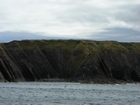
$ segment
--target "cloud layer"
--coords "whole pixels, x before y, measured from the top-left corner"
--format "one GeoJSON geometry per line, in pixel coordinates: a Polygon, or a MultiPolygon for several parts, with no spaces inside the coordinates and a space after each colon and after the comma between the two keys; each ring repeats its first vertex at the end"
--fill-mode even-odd
{"type": "MultiPolygon", "coordinates": [[[[19,38],[20,36],[20,32],[22,33],[24,32],[31,33],[33,38],[35,38],[33,34],[37,35],[41,35],[50,37],[71,38],[75,39],[80,38],[85,39],[106,40],[108,39],[122,41],[122,37],[123,37],[123,41],[140,41],[140,0],[119,0],[115,1],[111,0],[0,0],[0,35],[3,36],[2,32],[3,33],[8,31],[9,32],[15,32],[19,33],[19,38]]],[[[10,34],[8,36],[6,33],[7,37],[11,37],[10,34]]],[[[25,35],[26,36],[29,34],[25,35]]]]}

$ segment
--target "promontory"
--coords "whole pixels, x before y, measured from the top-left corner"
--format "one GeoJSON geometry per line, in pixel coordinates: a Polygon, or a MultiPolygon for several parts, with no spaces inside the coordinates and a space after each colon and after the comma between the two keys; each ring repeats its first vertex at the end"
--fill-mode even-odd
{"type": "Polygon", "coordinates": [[[0,43],[0,81],[2,82],[7,81],[11,82],[28,81],[43,81],[56,80],[77,81],[81,81],[97,83],[110,83],[118,81],[135,82],[140,82],[140,42],[130,42],[104,41],[82,40],[23,40],[21,41],[14,41],[7,43],[0,43]]]}

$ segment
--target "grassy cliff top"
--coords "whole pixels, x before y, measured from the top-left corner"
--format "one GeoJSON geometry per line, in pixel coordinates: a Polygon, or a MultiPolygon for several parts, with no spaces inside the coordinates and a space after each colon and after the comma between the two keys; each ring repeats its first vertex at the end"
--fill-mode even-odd
{"type": "MultiPolygon", "coordinates": [[[[7,44],[14,44],[19,46],[24,50],[32,50],[37,48],[42,50],[45,49],[60,49],[66,51],[79,51],[83,52],[87,54],[95,53],[101,51],[107,50],[115,52],[127,52],[132,51],[136,53],[140,54],[140,43],[136,43],[132,42],[133,43],[126,43],[128,42],[124,43],[115,41],[101,41],[85,40],[24,40],[22,41],[13,41],[9,43],[4,43],[7,44]]],[[[2,48],[3,44],[2,42],[0,45],[0,49],[2,48]]]]}
{"type": "Polygon", "coordinates": [[[131,53],[140,54],[140,43],[125,43],[114,41],[102,41],[84,40],[25,40],[21,41],[13,41],[9,43],[1,43],[0,46],[0,50],[8,49],[18,51],[16,50],[28,51],[41,50],[39,51],[48,50],[52,51],[52,53],[58,50],[63,53],[64,58],[67,59],[68,62],[73,62],[73,63],[76,68],[80,66],[81,65],[85,64],[92,61],[97,58],[98,58],[99,54],[102,54],[104,51],[111,52],[118,54],[122,53],[125,54],[131,53]]]}

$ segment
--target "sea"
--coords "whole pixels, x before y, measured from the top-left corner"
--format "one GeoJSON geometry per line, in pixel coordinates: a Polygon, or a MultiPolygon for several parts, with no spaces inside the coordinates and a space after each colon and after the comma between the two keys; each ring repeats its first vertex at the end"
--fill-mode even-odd
{"type": "Polygon", "coordinates": [[[140,105],[140,85],[139,83],[135,84],[134,83],[130,84],[90,84],[82,83],[62,82],[23,82],[13,83],[11,82],[7,83],[1,82],[0,85],[0,105],[140,105]]]}

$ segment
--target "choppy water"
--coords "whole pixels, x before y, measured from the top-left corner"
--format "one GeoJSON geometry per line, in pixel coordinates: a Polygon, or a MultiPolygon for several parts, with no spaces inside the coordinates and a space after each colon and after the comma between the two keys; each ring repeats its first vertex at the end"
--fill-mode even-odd
{"type": "Polygon", "coordinates": [[[22,82],[20,83],[0,83],[0,105],[140,105],[140,84],[118,84],[114,85],[96,84],[85,84],[75,83],[55,82],[22,82]]]}

